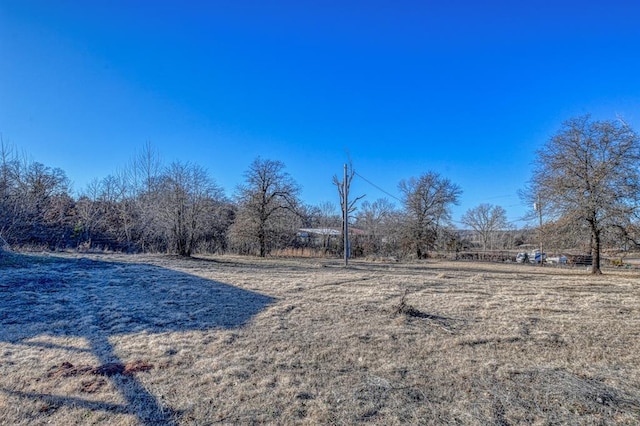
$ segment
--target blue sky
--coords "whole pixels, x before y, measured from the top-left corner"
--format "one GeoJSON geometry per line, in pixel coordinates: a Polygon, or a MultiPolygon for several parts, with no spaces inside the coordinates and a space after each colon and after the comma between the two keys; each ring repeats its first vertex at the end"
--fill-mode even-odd
{"type": "MultiPolygon", "coordinates": [[[[283,161],[292,177],[301,185],[305,203],[338,202],[332,179],[350,155],[357,172],[396,196],[398,181],[435,170],[462,188],[461,204],[454,209],[454,219],[483,202],[504,206],[510,220],[517,221],[526,212],[516,193],[529,180],[535,153],[568,117],[588,113],[601,120],[621,117],[640,131],[640,2],[632,1],[376,1],[140,1],[0,0],[0,134],[36,161],[65,170],[78,192],[93,178],[102,178],[124,166],[149,140],[166,161],[190,161],[204,166],[230,197],[250,162],[257,156],[283,161]]],[[[351,191],[372,201],[386,195],[357,177],[351,191]]]]}

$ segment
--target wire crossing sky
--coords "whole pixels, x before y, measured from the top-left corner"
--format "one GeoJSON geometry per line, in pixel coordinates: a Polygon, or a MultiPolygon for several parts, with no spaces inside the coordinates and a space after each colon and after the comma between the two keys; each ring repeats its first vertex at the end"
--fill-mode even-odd
{"type": "Polygon", "coordinates": [[[369,202],[384,197],[397,204],[399,181],[433,170],[461,187],[463,193],[452,217],[457,221],[465,211],[485,202],[505,207],[509,219],[518,222],[530,207],[522,205],[516,193],[529,181],[535,154],[560,127],[562,121],[589,112],[597,119],[623,119],[640,130],[640,3],[636,1],[410,1],[212,1],[204,2],[146,1],[0,0],[0,132],[3,138],[38,162],[65,170],[79,193],[92,179],[105,177],[123,167],[149,141],[166,161],[198,162],[231,196],[255,156],[283,161],[292,177],[301,185],[305,203],[340,202],[331,176],[340,175],[343,164],[351,159],[355,170],[376,186],[355,178],[352,194],[366,194],[369,202]]]}

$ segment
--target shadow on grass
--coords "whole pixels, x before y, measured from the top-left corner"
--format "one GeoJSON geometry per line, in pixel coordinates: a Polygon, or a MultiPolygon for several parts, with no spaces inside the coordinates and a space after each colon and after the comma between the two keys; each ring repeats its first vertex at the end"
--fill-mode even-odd
{"type": "MultiPolygon", "coordinates": [[[[271,297],[184,273],[152,265],[96,261],[85,259],[69,259],[11,254],[11,259],[0,264],[0,341],[49,349],[68,349],[72,351],[93,353],[101,365],[122,365],[109,339],[114,336],[138,333],[160,333],[196,330],[229,329],[241,327],[274,301],[271,297]],[[43,343],[36,340],[37,336],[82,337],[88,342],[88,349],[74,348],[53,343],[43,343]]],[[[41,400],[55,406],[65,405],[109,412],[134,414],[143,425],[176,424],[179,414],[159,402],[133,374],[116,373],[108,376],[127,402],[124,406],[82,400],[81,398],[20,392],[4,388],[0,390],[8,395],[41,400]]]]}

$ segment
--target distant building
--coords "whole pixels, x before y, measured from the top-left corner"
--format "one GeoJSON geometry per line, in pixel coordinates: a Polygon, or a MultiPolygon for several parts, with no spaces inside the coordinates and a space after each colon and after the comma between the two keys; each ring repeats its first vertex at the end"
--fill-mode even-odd
{"type": "Polygon", "coordinates": [[[298,230],[297,237],[299,242],[313,246],[326,246],[327,242],[333,239],[338,239],[342,236],[342,231],[337,229],[331,228],[302,228],[298,230]]]}

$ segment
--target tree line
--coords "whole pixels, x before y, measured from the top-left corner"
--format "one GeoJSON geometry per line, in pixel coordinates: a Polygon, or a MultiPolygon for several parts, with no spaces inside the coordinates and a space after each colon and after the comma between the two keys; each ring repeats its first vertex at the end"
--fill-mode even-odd
{"type": "MultiPolygon", "coordinates": [[[[265,256],[276,250],[313,246],[325,253],[339,253],[343,240],[326,230],[341,229],[344,218],[332,201],[309,207],[300,200],[300,188],[281,161],[257,158],[248,166],[242,183],[229,198],[206,170],[196,164],[177,161],[165,165],[150,143],[117,173],[91,182],[77,195],[72,195],[69,180],[63,170],[26,160],[11,145],[1,142],[0,147],[0,236],[11,245],[49,248],[104,249],[131,252],[163,252],[189,256],[197,252],[216,253],[229,252],[265,256]],[[317,230],[315,237],[301,238],[300,229],[317,230]]],[[[600,252],[606,247],[639,248],[640,180],[640,145],[637,134],[622,120],[595,122],[587,115],[569,120],[537,153],[535,167],[530,181],[521,192],[522,199],[530,205],[535,201],[544,222],[535,233],[513,230],[502,207],[483,203],[467,211],[456,225],[452,220],[451,208],[458,203],[463,189],[445,177],[431,171],[398,182],[401,204],[398,208],[386,198],[370,201],[354,197],[347,209],[354,234],[351,249],[352,255],[374,255],[424,257],[437,250],[458,251],[475,244],[459,230],[461,224],[472,231],[479,249],[509,248],[541,238],[558,248],[586,246],[594,256],[594,272],[600,271],[600,252]]],[[[337,188],[336,198],[342,202],[343,183],[334,177],[337,188]]],[[[355,175],[351,167],[348,184],[355,175]]]]}
{"type": "MultiPolygon", "coordinates": [[[[56,249],[72,248],[87,249],[95,248],[131,252],[163,252],[189,256],[197,252],[219,253],[228,252],[265,256],[274,250],[309,245],[300,239],[299,230],[303,228],[324,229],[341,228],[342,220],[334,203],[326,202],[314,207],[304,204],[300,198],[300,187],[286,171],[283,162],[257,157],[245,171],[243,182],[229,199],[205,169],[196,164],[175,161],[165,166],[156,150],[149,144],[127,165],[115,174],[91,181],[76,197],[71,194],[69,180],[63,170],[22,159],[14,148],[3,142],[0,149],[0,235],[12,245],[56,249]]],[[[456,238],[452,233],[443,232],[450,228],[451,206],[457,204],[461,188],[432,171],[417,178],[403,180],[399,187],[406,200],[404,209],[398,209],[386,199],[362,202],[358,210],[353,202],[349,211],[349,220],[362,231],[353,250],[354,254],[412,254],[419,258],[456,238]]],[[[328,236],[320,247],[327,253],[338,253],[341,240],[328,236]]]]}

